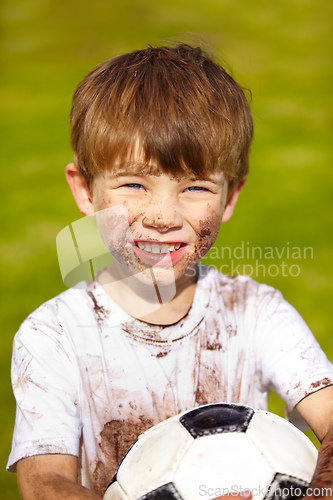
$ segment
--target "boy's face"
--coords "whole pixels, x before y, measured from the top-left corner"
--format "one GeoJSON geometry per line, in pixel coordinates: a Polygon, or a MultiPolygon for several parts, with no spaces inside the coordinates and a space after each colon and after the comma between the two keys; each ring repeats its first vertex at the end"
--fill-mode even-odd
{"type": "MultiPolygon", "coordinates": [[[[217,237],[221,223],[231,217],[226,210],[228,185],[222,173],[207,174],[202,180],[188,177],[176,178],[170,177],[157,168],[145,167],[142,162],[132,162],[123,166],[119,166],[113,171],[98,175],[94,178],[91,193],[87,192],[83,205],[78,202],[77,196],[73,193],[81,211],[86,215],[96,214],[97,223],[104,243],[107,249],[114,257],[112,266],[118,277],[134,275],[144,284],[152,284],[156,283],[160,286],[195,280],[194,266],[209,250],[217,237]]],[[[81,177],[81,192],[84,188],[84,182],[81,177]]]]}

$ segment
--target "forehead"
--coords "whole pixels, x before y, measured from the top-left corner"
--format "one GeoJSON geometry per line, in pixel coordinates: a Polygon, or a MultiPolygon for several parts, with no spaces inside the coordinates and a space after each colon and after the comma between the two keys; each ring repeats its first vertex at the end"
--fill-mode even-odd
{"type": "Polygon", "coordinates": [[[145,162],[141,160],[131,161],[117,162],[109,169],[104,172],[104,176],[110,179],[119,177],[144,176],[150,176],[155,177],[166,176],[173,180],[179,181],[186,180],[196,181],[201,180],[223,183],[225,179],[223,172],[204,171],[199,174],[194,172],[189,168],[185,168],[181,171],[175,169],[175,172],[166,171],[159,165],[154,162],[145,162]]]}
{"type": "MultiPolygon", "coordinates": [[[[174,158],[172,162],[171,157],[164,166],[163,160],[157,152],[157,157],[152,156],[151,152],[146,150],[144,146],[144,142],[137,137],[133,137],[133,139],[127,150],[110,164],[105,166],[104,172],[109,178],[121,176],[131,176],[139,175],[159,177],[164,174],[170,178],[177,180],[188,179],[192,180],[205,179],[212,176],[216,173],[203,164],[201,169],[190,168],[192,167],[186,164],[183,158],[174,158]]],[[[218,172],[216,177],[221,177],[222,173],[218,172]]]]}
{"type": "Polygon", "coordinates": [[[146,176],[160,176],[164,173],[162,168],[158,165],[153,162],[145,162],[140,158],[136,160],[135,159],[126,161],[118,162],[120,161],[114,163],[111,169],[106,172],[108,177],[129,176],[145,175],[146,176]]]}

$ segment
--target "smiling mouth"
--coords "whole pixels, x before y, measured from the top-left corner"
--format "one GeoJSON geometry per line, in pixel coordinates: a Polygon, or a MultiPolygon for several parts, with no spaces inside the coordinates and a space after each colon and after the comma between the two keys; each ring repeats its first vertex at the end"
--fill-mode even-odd
{"type": "Polygon", "coordinates": [[[139,249],[152,254],[159,255],[164,255],[166,254],[175,252],[185,245],[184,243],[163,243],[143,241],[139,241],[134,244],[139,248],[139,249]]]}

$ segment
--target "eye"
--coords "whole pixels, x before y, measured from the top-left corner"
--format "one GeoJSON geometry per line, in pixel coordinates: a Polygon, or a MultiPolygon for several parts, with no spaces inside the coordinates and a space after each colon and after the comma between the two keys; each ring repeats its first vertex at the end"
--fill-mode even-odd
{"type": "Polygon", "coordinates": [[[203,191],[207,191],[207,189],[201,186],[190,186],[185,190],[191,191],[189,192],[194,192],[199,191],[197,192],[203,191]]]}
{"type": "Polygon", "coordinates": [[[128,183],[123,186],[128,187],[132,189],[140,189],[144,187],[141,184],[137,183],[128,183]]]}

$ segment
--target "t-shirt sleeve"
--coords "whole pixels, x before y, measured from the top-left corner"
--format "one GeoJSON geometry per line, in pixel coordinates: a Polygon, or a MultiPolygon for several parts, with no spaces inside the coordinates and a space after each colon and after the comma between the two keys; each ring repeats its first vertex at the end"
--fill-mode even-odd
{"type": "Polygon", "coordinates": [[[8,460],[7,469],[15,473],[17,460],[31,456],[42,454],[67,454],[78,456],[81,432],[80,409],[80,403],[78,393],[78,383],[77,368],[70,341],[53,315],[44,305],[25,321],[14,338],[12,362],[12,380],[13,390],[16,401],[16,417],[11,452],[8,460]]]}
{"type": "Polygon", "coordinates": [[[268,388],[275,391],[285,402],[287,415],[306,396],[333,383],[333,365],[328,359],[301,316],[289,303],[284,300],[280,292],[276,291],[269,295],[263,308],[261,318],[258,323],[261,372],[262,382],[268,388]]]}

